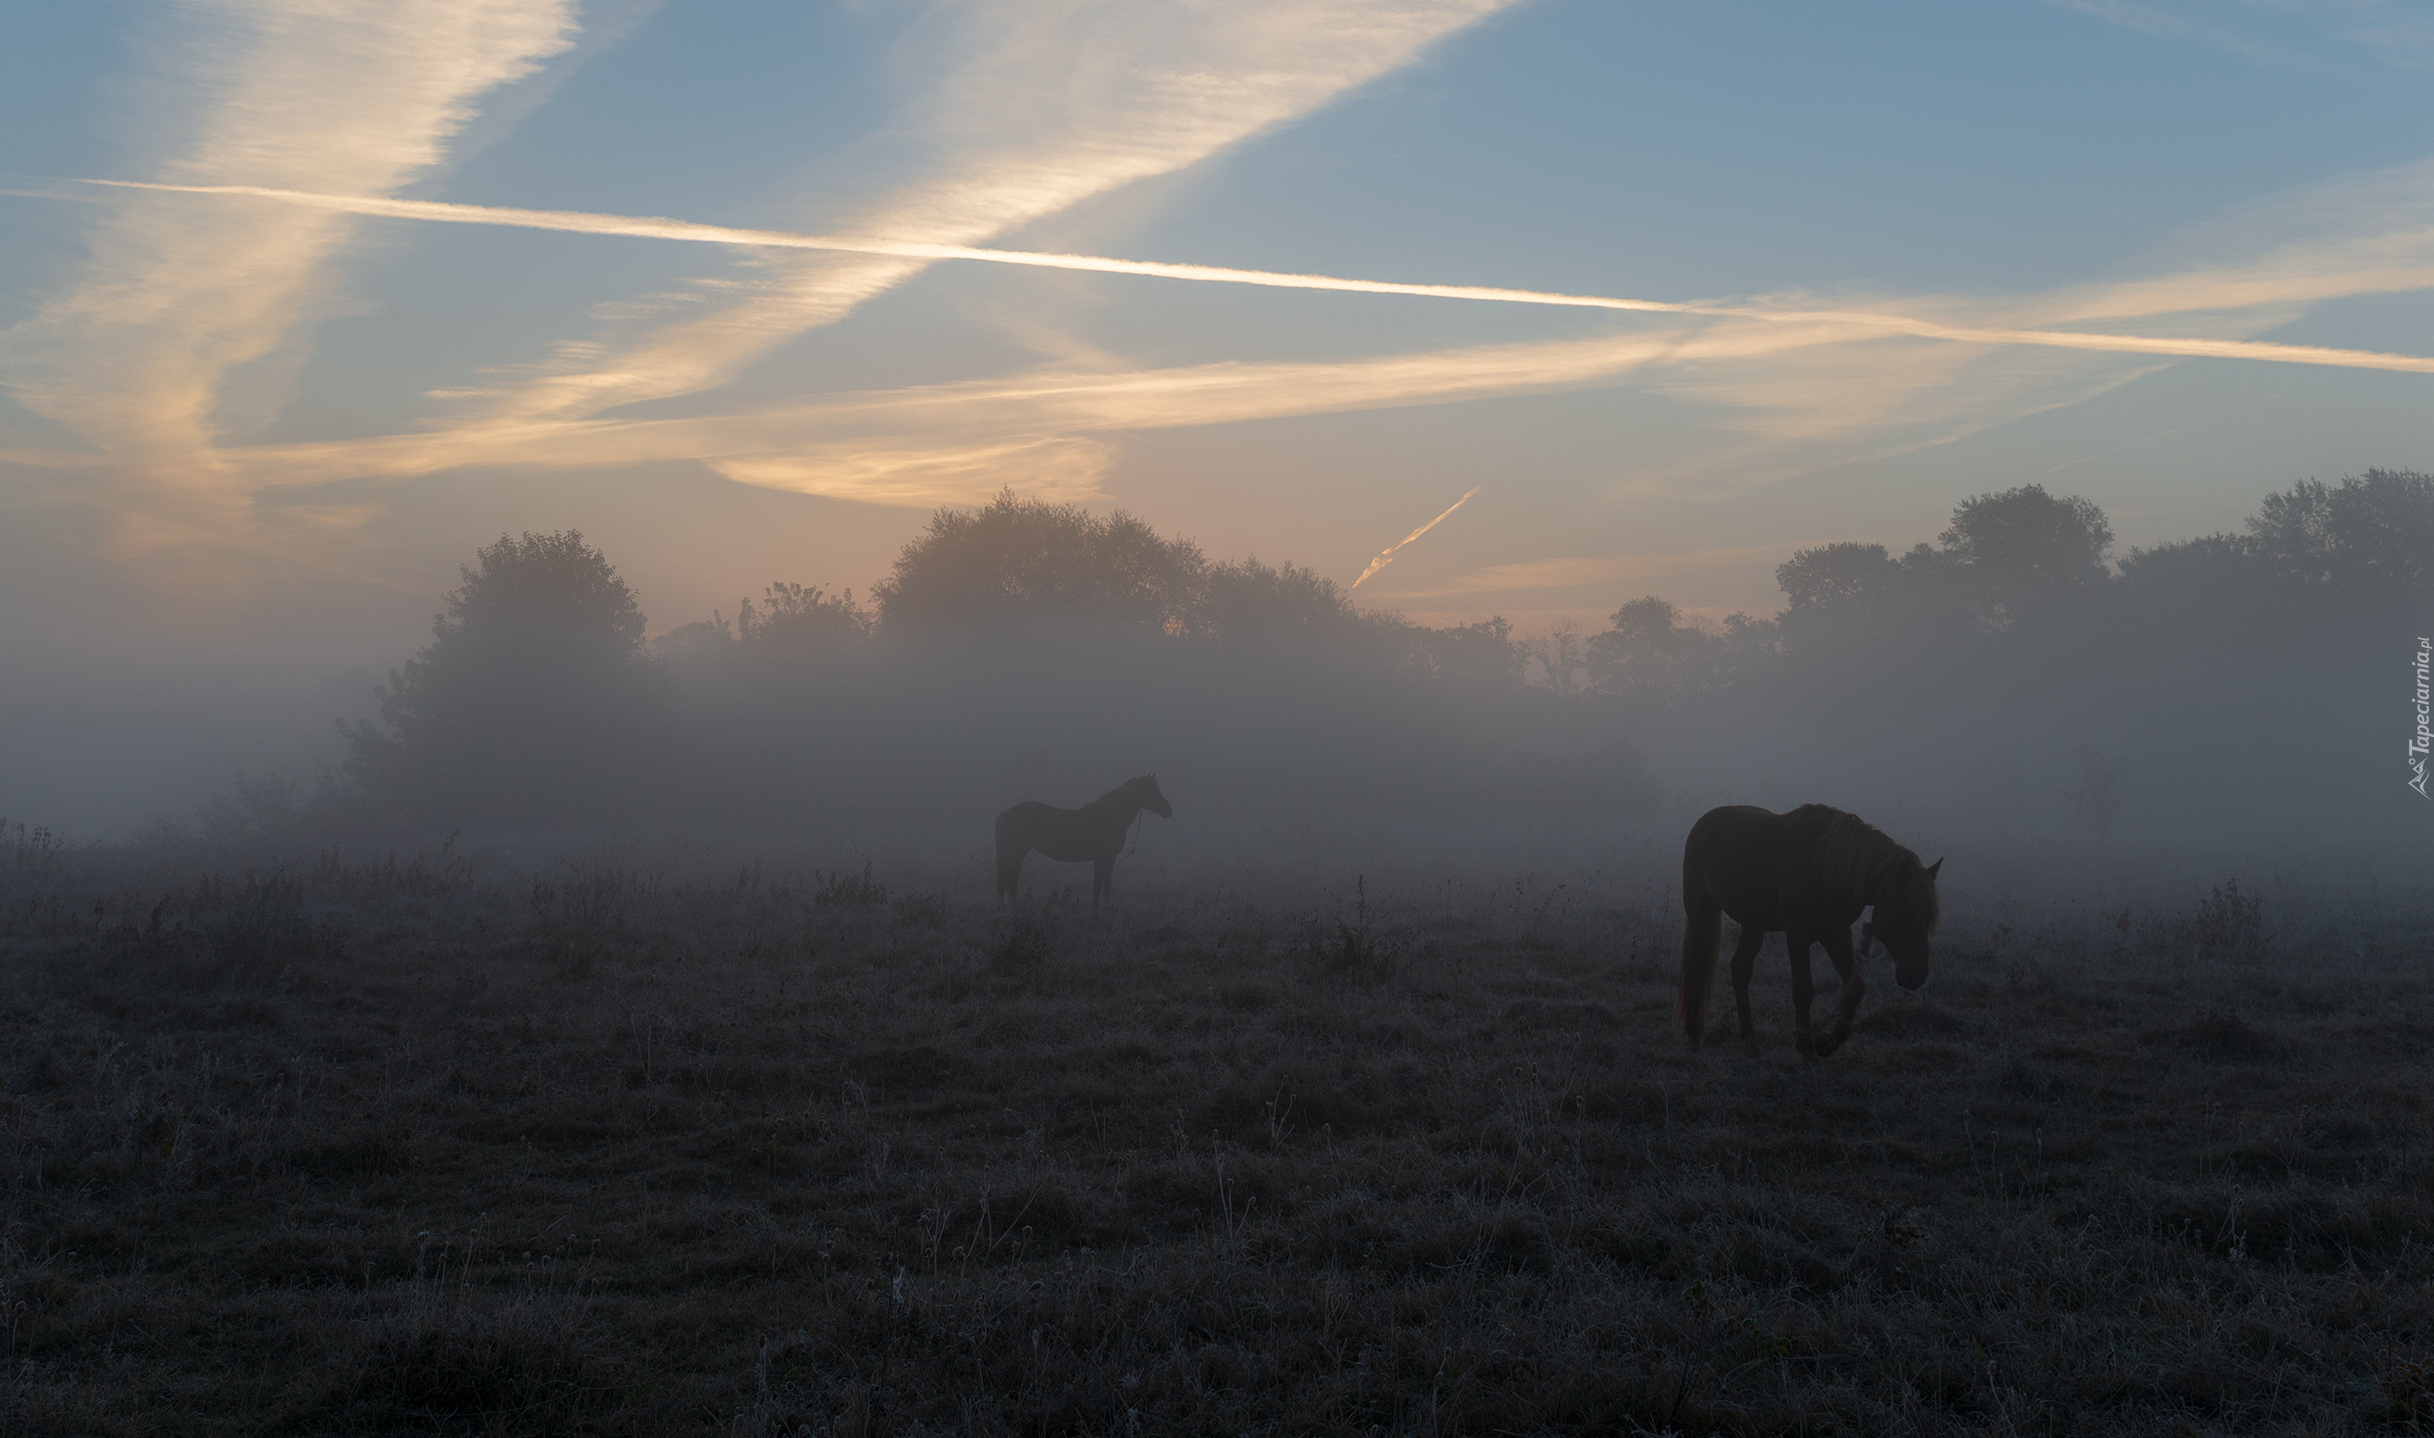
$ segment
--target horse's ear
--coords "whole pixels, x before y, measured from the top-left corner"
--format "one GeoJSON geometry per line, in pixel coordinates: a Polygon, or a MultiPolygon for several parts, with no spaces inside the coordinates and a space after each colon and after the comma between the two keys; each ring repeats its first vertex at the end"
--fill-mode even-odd
{"type": "Polygon", "coordinates": [[[1942,858],[1940,857],[1935,863],[1927,867],[1925,872],[1931,880],[1935,879],[1940,869],[1942,858]]]}

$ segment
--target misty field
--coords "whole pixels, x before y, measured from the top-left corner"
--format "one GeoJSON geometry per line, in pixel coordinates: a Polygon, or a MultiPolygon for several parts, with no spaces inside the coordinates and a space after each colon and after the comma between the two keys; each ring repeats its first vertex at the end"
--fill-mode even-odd
{"type": "Polygon", "coordinates": [[[240,859],[192,851],[70,850],[17,832],[0,852],[1,1347],[5,1433],[392,1432],[736,1433],[2354,1433],[2434,1428],[2434,990],[2424,966],[2434,901],[2328,868],[2181,873],[2120,904],[1951,865],[1935,981],[1916,999],[1877,978],[1850,1046],[1821,1065],[1797,1062],[1779,942],[1759,962],[1761,1056],[1687,1050],[1669,1027],[1679,928],[1663,839],[1572,871],[1489,863],[1232,880],[1119,866],[1115,902],[1094,912],[1082,869],[1033,863],[1020,907],[992,905],[985,868],[727,861],[673,843],[240,859]]]}

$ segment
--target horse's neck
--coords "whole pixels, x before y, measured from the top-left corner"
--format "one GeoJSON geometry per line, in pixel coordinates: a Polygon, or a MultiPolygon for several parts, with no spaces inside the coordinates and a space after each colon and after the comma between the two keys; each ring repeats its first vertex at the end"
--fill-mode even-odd
{"type": "Polygon", "coordinates": [[[1835,823],[1856,825],[1861,833],[1833,836],[1842,842],[1834,843],[1830,870],[1818,876],[1824,888],[1861,905],[1872,905],[1898,866],[1900,847],[1886,835],[1852,816],[1845,815],[1835,823]]]}
{"type": "Polygon", "coordinates": [[[1119,817],[1128,824],[1144,805],[1132,794],[1129,786],[1124,786],[1099,797],[1084,806],[1084,812],[1119,817]]]}
{"type": "Polygon", "coordinates": [[[1886,838],[1869,862],[1859,867],[1856,874],[1857,886],[1854,896],[1861,904],[1873,905],[1893,887],[1900,870],[1901,847],[1886,838]]]}

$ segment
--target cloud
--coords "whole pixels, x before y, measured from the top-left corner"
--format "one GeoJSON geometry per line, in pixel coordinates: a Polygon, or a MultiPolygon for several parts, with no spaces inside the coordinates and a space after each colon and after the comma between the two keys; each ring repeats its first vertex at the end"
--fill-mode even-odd
{"type": "Polygon", "coordinates": [[[2269,63],[2287,65],[2297,63],[2297,58],[2286,47],[2262,41],[2216,24],[2162,6],[2131,3],[2121,0],[2048,0],[2058,8],[2074,11],[2141,33],[2162,38],[2187,39],[2269,63]]]}
{"type": "Polygon", "coordinates": [[[402,476],[481,463],[589,467],[692,458],[748,482],[871,502],[923,505],[980,501],[1005,483],[1072,494],[1093,455],[1102,465],[1111,452],[1103,442],[1066,448],[1055,441],[1136,431],[1478,399],[1602,383],[1634,370],[1684,359],[1765,353],[1839,338],[1836,328],[1699,322],[1655,332],[1575,340],[1466,347],[1379,358],[1215,364],[1120,372],[1039,371],[1010,377],[830,396],[749,410],[668,419],[555,421],[385,436],[357,441],[234,447],[224,453],[259,485],[304,484],[339,476],[402,476]],[[975,467],[973,456],[1043,458],[1045,469],[975,467]]]}
{"type": "MultiPolygon", "coordinates": [[[[1176,172],[1253,135],[1307,115],[1359,85],[1411,63],[1429,45],[1515,0],[1246,0],[1186,7],[1138,5],[1121,0],[962,0],[919,32],[901,63],[924,70],[925,85],[902,128],[937,155],[924,174],[853,209],[843,231],[933,245],[971,245],[1139,180],[1176,172]]],[[[623,340],[569,344],[533,378],[486,397],[460,420],[514,423],[589,416],[639,401],[699,393],[725,383],[783,341],[844,316],[927,267],[919,253],[833,252],[757,258],[739,296],[711,311],[623,340]]]]}
{"type": "MultiPolygon", "coordinates": [[[[2190,335],[2161,336],[2061,330],[1952,320],[1889,309],[1862,310],[1666,301],[1492,287],[1401,282],[1082,255],[1007,250],[875,236],[817,235],[705,225],[657,217],[629,217],[299,192],[248,186],[204,187],[86,180],[116,187],[257,199],[352,214],[581,233],[928,260],[966,260],[1019,266],[1280,288],[1749,320],[1773,324],[1841,326],[1858,338],[1900,336],[1985,345],[2015,345],[2182,358],[2220,358],[2434,373],[2434,357],[2190,335]]],[[[2178,308],[2248,308],[2305,297],[2325,299],[2327,275],[2295,276],[2263,273],[2244,277],[2245,285],[2223,276],[2201,301],[2188,292],[2197,280],[2181,282],[2178,308]]],[[[2434,284],[2434,267],[2389,265],[2342,274],[2343,294],[2434,284]]],[[[2141,316],[2169,312],[2151,294],[2141,316]]],[[[2112,309],[2095,309],[2094,314],[2123,314],[2117,295],[2112,309]]]]}
{"type": "Polygon", "coordinates": [[[1935,444],[2112,388],[2177,358],[2222,358],[2434,373],[2434,358],[2272,343],[2258,337],[2328,298],[2434,288],[2434,165],[2359,177],[2251,209],[2129,279],[2016,296],[1766,297],[1686,301],[1388,281],[984,247],[983,242],[1136,180],[1172,172],[1323,105],[1499,8],[1506,0],[1139,7],[1098,0],[965,0],[936,8],[900,51],[919,88],[897,131],[923,158],[914,175],[812,231],[400,200],[393,191],[432,164],[482,91],[526,72],[567,40],[563,7],[532,3],[476,25],[471,1],[419,0],[412,16],[456,16],[407,45],[426,79],[351,110],[345,75],[395,63],[306,9],[288,30],[248,31],[217,106],[243,118],[252,95],[281,108],[240,146],[207,126],[193,161],[164,165],[153,183],[205,193],[142,193],[104,226],[82,288],[0,343],[28,406],[86,440],[92,464],[225,505],[255,489],[476,466],[595,467],[689,459],[754,485],[906,506],[971,502],[1007,483],[1056,497],[1091,498],[1129,432],[1609,386],[1629,378],[1713,413],[1722,431],[1691,460],[1635,459],[1634,482],[1722,487],[1935,444]],[[1083,345],[1049,367],[984,379],[638,418],[629,405],[711,392],[792,339],[945,260],[1154,278],[1613,312],[1611,334],[1400,354],[1133,368],[1083,345]],[[429,431],[315,445],[229,444],[229,396],[253,360],[282,351],[326,289],[316,268],[370,215],[705,243],[737,251],[738,266],[691,283],[680,306],[659,295],[623,305],[603,332],[565,341],[540,365],[440,394],[445,410],[429,431]]]}
{"type": "Polygon", "coordinates": [[[2311,63],[2310,48],[2328,40],[2360,46],[2378,60],[2405,68],[2434,68],[2434,26],[2409,0],[2276,0],[2239,7],[2177,3],[2134,3],[2130,0],[2049,0],[2050,4],[2147,35],[2192,41],[2270,64],[2295,68],[2311,63]],[[2271,38],[2260,31],[2279,30],[2271,38]]]}
{"type": "MultiPolygon", "coordinates": [[[[2033,347],[1988,348],[1870,339],[1835,347],[1802,348],[1717,362],[1698,360],[1671,368],[1653,380],[1660,392],[1719,410],[1740,440],[1725,439],[1684,460],[1640,467],[1629,486],[1635,490],[1744,488],[1805,472],[1951,442],[2021,417],[2081,402],[2152,373],[2167,356],[2083,354],[2033,347]]],[[[1903,309],[1965,328],[2136,329],[2145,334],[2246,340],[2298,319],[2324,301],[2434,289],[2434,161],[2422,161],[2296,187],[2237,208],[2124,265],[2133,277],[2016,296],[1922,296],[1901,300],[1903,309]]],[[[1804,307],[1794,296],[1780,301],[1787,310],[1804,307]]]]}
{"type": "MultiPolygon", "coordinates": [[[[222,510],[243,493],[214,453],[237,372],[278,352],[328,298],[326,260],[344,244],[358,223],[343,213],[156,194],[131,196],[88,236],[89,258],[67,292],[0,337],[0,372],[24,408],[64,429],[135,486],[153,523],[169,527],[222,510]]],[[[231,1],[190,7],[203,32],[179,46],[198,107],[185,148],[162,158],[153,173],[165,184],[247,184],[376,195],[392,191],[437,164],[483,93],[521,77],[572,41],[572,0],[392,0],[380,6],[341,8],[306,0],[231,1]]]]}
{"type": "Polygon", "coordinates": [[[1361,584],[1391,563],[1396,552],[1421,537],[1440,524],[1480,491],[1483,486],[1474,486],[1434,518],[1410,532],[1401,540],[1389,546],[1371,561],[1349,588],[1356,591],[1361,584]]]}
{"type": "MultiPolygon", "coordinates": [[[[2326,298],[2434,286],[2434,165],[2417,165],[2310,188],[2251,207],[2176,247],[2200,258],[2158,257],[2149,276],[2015,297],[1921,296],[1876,306],[1849,299],[1830,309],[1798,294],[1732,304],[1615,300],[1639,310],[1629,331],[1590,338],[1456,347],[1407,355],[1200,365],[1129,371],[1100,364],[893,391],[840,395],[692,418],[488,424],[333,445],[256,447],[224,456],[262,483],[297,483],[344,474],[402,474],[481,462],[579,466],[692,457],[746,482],[841,497],[920,505],[980,500],[1005,482],[1067,497],[1087,497],[1127,431],[1469,400],[1609,384],[1637,375],[1659,392],[1718,412],[1726,429],[1686,460],[1643,455],[1631,476],[1634,488],[1737,489],[1817,468],[1940,444],[2125,384],[2186,350],[2309,357],[2308,349],[2247,340],[2326,298]],[[2018,332],[2052,333],[2062,324],[2090,327],[2058,344],[1997,344],[2018,332]],[[2078,349],[2079,340],[2123,341],[2101,327],[2134,324],[2149,332],[2116,350],[2078,349]]],[[[1110,265],[1262,283],[1263,273],[1110,261],[1110,265]]],[[[1516,292],[1445,287],[1464,296],[1499,298],[1516,292]]],[[[1437,286],[1376,286],[1396,292],[1441,293],[1437,286]]],[[[1062,267],[1091,257],[1042,256],[1062,267]]],[[[1328,277],[1277,276],[1297,286],[1328,277]]]]}

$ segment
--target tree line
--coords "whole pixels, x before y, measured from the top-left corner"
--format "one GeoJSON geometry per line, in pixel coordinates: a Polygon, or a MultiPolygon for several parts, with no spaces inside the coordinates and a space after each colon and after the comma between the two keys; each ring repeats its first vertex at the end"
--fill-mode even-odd
{"type": "MultiPolygon", "coordinates": [[[[770,824],[876,815],[943,823],[1026,796],[1074,804],[1125,773],[1181,767],[1249,815],[1261,802],[1397,811],[1621,812],[1705,789],[1841,798],[1940,773],[1967,777],[1982,799],[2103,829],[2141,788],[2151,817],[2190,803],[2189,774],[2308,741],[2386,641],[2425,618],[2434,587],[2434,477],[2374,469],[2269,495],[2242,529],[2112,556],[2113,528],[2096,504],[2031,485],[1965,498],[1933,546],[1843,541],[1801,550],[1778,568],[1781,611],[1703,625],[1655,594],[1620,605],[1603,631],[1519,635],[1503,618],[1435,629],[1355,604],[1335,582],[1293,563],[1217,560],[1135,518],[1002,494],[986,506],[935,512],[867,597],[789,581],[650,642],[638,597],[580,532],[503,536],[464,567],[426,646],[378,689],[378,718],[348,726],[344,776],[326,779],[314,803],[427,823],[523,826],[680,822],[770,824]],[[2224,743],[2225,720],[2278,733],[2224,743]]],[[[257,780],[219,809],[226,827],[286,823],[304,804],[284,786],[257,780]]]]}
{"type": "Polygon", "coordinates": [[[2051,496],[2040,484],[1969,498],[1957,507],[1937,546],[1923,543],[1898,556],[1876,543],[1839,542],[1799,551],[1775,571],[1786,607],[1765,619],[1735,613],[1714,630],[1686,622],[1677,607],[1651,595],[1615,611],[1609,629],[1574,647],[1576,672],[1559,682],[1659,706],[1692,703],[1750,684],[1794,678],[1821,660],[1838,663],[1879,656],[1878,671],[1915,670],[1930,651],[1940,660],[2010,660],[2058,641],[2095,656],[2124,628],[2150,634],[2199,618],[2228,644],[2279,636],[2275,619],[2319,622],[2399,607],[2434,590],[2434,476],[2377,468],[2330,485],[2312,479],[2267,497],[2243,529],[2137,550],[2109,564],[2114,535],[2106,515],[2086,498],[2051,496]]]}
{"type": "Polygon", "coordinates": [[[979,509],[937,511],[867,598],[790,581],[646,643],[644,612],[611,561],[576,532],[506,536],[479,551],[434,623],[433,640],[379,689],[377,719],[347,727],[346,780],[363,799],[435,821],[457,813],[483,823],[784,822],[789,815],[937,809],[960,794],[995,797],[1004,784],[1033,782],[1074,804],[1116,778],[1182,756],[1235,789],[1264,775],[1298,771],[1297,794],[1381,800],[1404,760],[1433,775],[1432,792],[1523,783],[1531,763],[1488,752],[1518,725],[1563,749],[1612,750],[1614,778],[1589,787],[1610,802],[1640,803],[1649,785],[1637,759],[1553,713],[1524,681],[1525,651],[1504,619],[1434,629],[1354,605],[1336,582],[1289,562],[1219,561],[1123,512],[1104,515],[1006,493],[979,509]]]}

